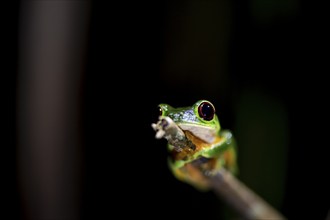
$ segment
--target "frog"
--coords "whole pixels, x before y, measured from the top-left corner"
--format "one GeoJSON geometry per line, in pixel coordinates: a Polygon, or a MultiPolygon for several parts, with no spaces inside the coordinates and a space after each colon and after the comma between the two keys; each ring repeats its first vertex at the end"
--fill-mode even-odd
{"type": "Polygon", "coordinates": [[[152,123],[152,127],[156,132],[156,139],[164,138],[167,140],[168,162],[168,166],[173,175],[179,180],[189,184],[199,190],[204,191],[210,190],[211,186],[210,177],[214,176],[220,169],[226,169],[236,175],[238,174],[237,157],[237,150],[236,141],[232,133],[229,129],[221,129],[219,119],[216,113],[215,106],[209,100],[202,99],[197,101],[191,106],[175,108],[168,104],[162,103],[158,105],[158,119],[157,123],[152,123]]]}

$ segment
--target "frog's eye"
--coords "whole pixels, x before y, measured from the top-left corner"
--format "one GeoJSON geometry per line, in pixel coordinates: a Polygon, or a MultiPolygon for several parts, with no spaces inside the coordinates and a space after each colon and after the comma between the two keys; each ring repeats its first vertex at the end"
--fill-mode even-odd
{"type": "Polygon", "coordinates": [[[162,116],[163,115],[163,111],[161,107],[159,105],[156,110],[155,108],[152,112],[152,120],[154,121],[158,121],[159,120],[159,116],[162,116]]]}
{"type": "Polygon", "coordinates": [[[163,112],[162,108],[158,106],[158,116],[162,116],[163,112]]]}
{"type": "Polygon", "coordinates": [[[215,110],[214,106],[211,103],[207,102],[202,102],[198,107],[198,112],[200,117],[205,120],[209,121],[213,119],[214,118],[215,110]]]}

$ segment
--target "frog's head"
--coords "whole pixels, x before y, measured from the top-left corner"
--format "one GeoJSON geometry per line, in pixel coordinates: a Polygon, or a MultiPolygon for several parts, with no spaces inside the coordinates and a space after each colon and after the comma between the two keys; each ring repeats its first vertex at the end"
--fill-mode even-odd
{"type": "Polygon", "coordinates": [[[210,102],[206,100],[199,100],[193,105],[188,107],[174,108],[167,104],[159,104],[159,116],[167,116],[173,120],[183,131],[189,131],[195,136],[204,141],[208,143],[212,143],[216,135],[220,129],[220,124],[217,115],[215,114],[215,110],[214,105],[210,102]]]}

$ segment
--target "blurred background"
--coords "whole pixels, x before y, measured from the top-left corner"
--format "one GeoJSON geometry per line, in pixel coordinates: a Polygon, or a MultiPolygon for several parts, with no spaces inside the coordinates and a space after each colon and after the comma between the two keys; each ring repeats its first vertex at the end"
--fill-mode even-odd
{"type": "Polygon", "coordinates": [[[329,101],[325,58],[327,42],[324,7],[308,1],[294,0],[279,0],[172,1],[107,3],[92,1],[16,1],[5,9],[6,35],[11,43],[7,55],[11,59],[5,65],[13,75],[14,91],[14,122],[10,129],[14,133],[8,158],[15,158],[9,165],[15,169],[7,182],[14,191],[2,190],[9,194],[4,213],[15,219],[105,219],[119,215],[124,218],[130,216],[143,217],[237,219],[236,214],[211,192],[202,193],[174,178],[167,167],[166,140],[155,140],[151,124],[155,119],[158,103],[167,103],[175,107],[189,106],[199,99],[208,99],[215,105],[222,128],[232,130],[238,144],[239,179],[290,219],[329,219],[329,170],[326,120],[328,112],[324,104],[329,101]]]}

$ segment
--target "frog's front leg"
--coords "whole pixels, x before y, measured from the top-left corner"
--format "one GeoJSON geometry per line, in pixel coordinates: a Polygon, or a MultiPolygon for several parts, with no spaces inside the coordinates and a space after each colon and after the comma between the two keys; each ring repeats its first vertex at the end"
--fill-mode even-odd
{"type": "Polygon", "coordinates": [[[237,155],[236,146],[236,142],[231,132],[227,130],[223,130],[219,135],[211,146],[202,153],[202,156],[214,160],[213,164],[209,164],[208,163],[209,167],[205,169],[207,174],[210,175],[213,173],[215,173],[223,167],[224,167],[231,172],[235,174],[239,173],[238,172],[237,161],[236,162],[237,155]]]}

